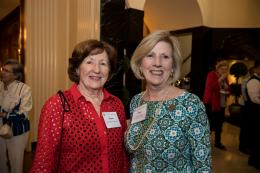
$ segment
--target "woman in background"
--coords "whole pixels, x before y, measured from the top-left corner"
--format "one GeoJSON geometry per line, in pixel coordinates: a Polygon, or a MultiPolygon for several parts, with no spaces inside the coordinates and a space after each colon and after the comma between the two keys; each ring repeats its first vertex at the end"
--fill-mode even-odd
{"type": "Polygon", "coordinates": [[[0,86],[0,126],[4,123],[8,123],[12,127],[13,137],[9,138],[0,137],[0,173],[9,173],[8,164],[8,159],[10,164],[11,173],[23,173],[23,164],[24,152],[26,145],[28,141],[29,133],[29,125],[28,114],[32,107],[32,98],[31,91],[30,87],[21,81],[24,75],[24,69],[22,65],[18,61],[14,59],[8,59],[1,68],[0,79],[1,77],[0,86]],[[8,154],[7,156],[6,151],[8,154]]]}
{"type": "Polygon", "coordinates": [[[181,59],[179,45],[175,37],[166,31],[157,31],[149,35],[143,39],[136,49],[131,59],[131,67],[135,75],[139,79],[144,79],[146,83],[146,90],[136,95],[132,98],[130,106],[131,122],[128,130],[125,136],[125,145],[130,154],[130,173],[150,172],[154,173],[161,172],[211,172],[211,157],[210,134],[209,126],[204,106],[197,96],[179,88],[175,87],[174,83],[180,77],[181,59]]]}
{"type": "Polygon", "coordinates": [[[71,109],[63,114],[63,110],[61,100],[57,94],[51,97],[44,105],[41,112],[36,153],[31,172],[41,173],[42,172],[91,172],[114,173],[126,173],[128,169],[128,161],[123,141],[126,128],[126,121],[124,108],[122,103],[119,99],[108,92],[103,86],[115,68],[116,56],[116,50],[107,43],[94,40],[87,40],[76,45],[69,61],[68,73],[71,80],[75,82],[70,89],[64,92],[65,97],[68,102],[65,107],[71,109]],[[61,118],[63,116],[63,121],[61,118]]]}
{"type": "Polygon", "coordinates": [[[226,147],[222,144],[221,139],[222,126],[223,126],[225,116],[226,98],[229,93],[229,86],[227,78],[228,70],[228,63],[226,60],[222,60],[218,62],[217,63],[215,69],[215,70],[209,72],[207,76],[205,87],[203,102],[205,103],[210,122],[211,129],[216,131],[215,132],[215,147],[220,148],[218,149],[226,150],[226,147]]]}

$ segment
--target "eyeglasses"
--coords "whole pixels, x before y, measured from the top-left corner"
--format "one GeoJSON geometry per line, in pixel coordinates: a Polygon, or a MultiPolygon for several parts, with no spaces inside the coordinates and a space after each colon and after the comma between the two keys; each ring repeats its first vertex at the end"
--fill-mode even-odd
{"type": "Polygon", "coordinates": [[[12,71],[7,69],[3,67],[0,68],[1,72],[12,73],[14,73],[12,71]]]}

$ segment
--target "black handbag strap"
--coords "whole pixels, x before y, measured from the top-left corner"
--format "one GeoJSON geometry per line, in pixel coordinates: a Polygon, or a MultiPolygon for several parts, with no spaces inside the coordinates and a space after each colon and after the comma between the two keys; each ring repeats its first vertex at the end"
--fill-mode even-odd
{"type": "Polygon", "coordinates": [[[62,103],[63,110],[63,114],[65,112],[69,112],[70,110],[70,106],[67,100],[65,95],[64,94],[60,89],[58,92],[58,94],[62,103]]]}
{"type": "Polygon", "coordinates": [[[61,130],[60,141],[59,145],[60,143],[58,154],[57,165],[54,170],[54,173],[57,173],[59,169],[60,163],[60,158],[62,145],[63,131],[64,116],[65,112],[70,112],[70,106],[67,100],[65,95],[64,94],[64,93],[60,90],[57,92],[60,98],[62,106],[63,112],[62,110],[61,121],[61,130]]]}

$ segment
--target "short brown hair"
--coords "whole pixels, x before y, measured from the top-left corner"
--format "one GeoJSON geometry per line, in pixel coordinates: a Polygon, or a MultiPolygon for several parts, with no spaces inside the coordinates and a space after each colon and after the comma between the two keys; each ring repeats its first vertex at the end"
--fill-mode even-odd
{"type": "Polygon", "coordinates": [[[68,73],[70,80],[79,84],[80,78],[77,72],[76,71],[85,58],[90,55],[96,55],[101,53],[104,51],[108,54],[109,64],[109,71],[110,69],[109,75],[109,79],[115,70],[116,66],[116,61],[117,53],[114,47],[113,47],[109,44],[103,41],[93,40],[95,39],[90,39],[85,41],[84,41],[77,44],[74,48],[73,53],[72,51],[72,56],[69,60],[68,73]]]}

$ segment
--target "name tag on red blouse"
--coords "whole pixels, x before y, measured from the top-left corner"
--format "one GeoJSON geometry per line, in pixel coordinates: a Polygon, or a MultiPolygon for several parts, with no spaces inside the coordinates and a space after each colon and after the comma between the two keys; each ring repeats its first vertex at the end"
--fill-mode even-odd
{"type": "Polygon", "coordinates": [[[121,127],[121,125],[116,112],[102,112],[102,115],[105,122],[107,128],[114,128],[121,127]]]}

